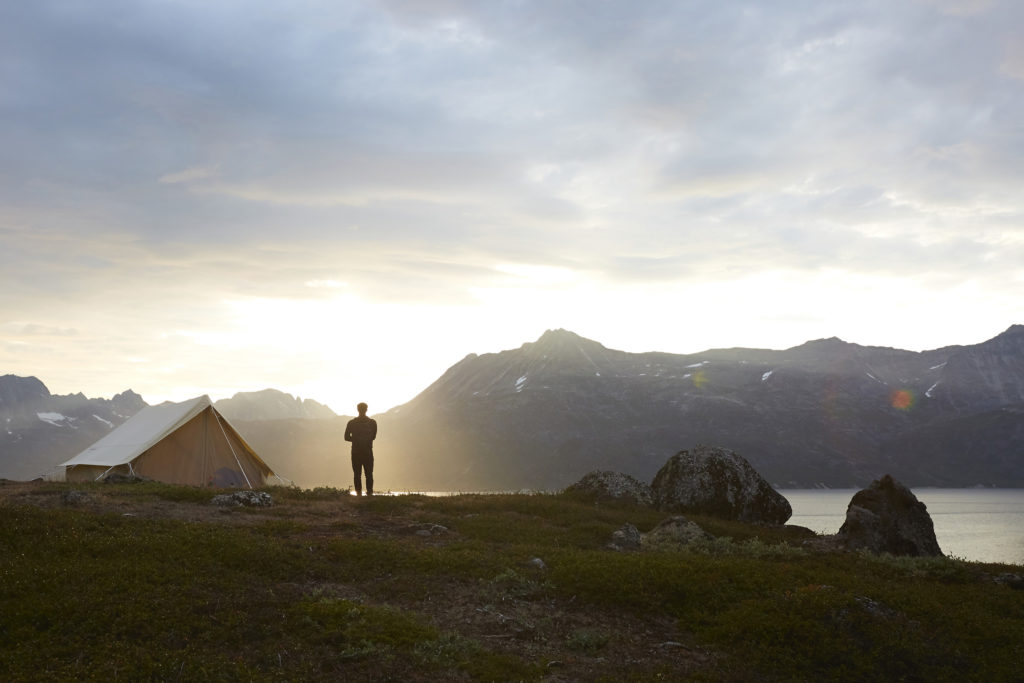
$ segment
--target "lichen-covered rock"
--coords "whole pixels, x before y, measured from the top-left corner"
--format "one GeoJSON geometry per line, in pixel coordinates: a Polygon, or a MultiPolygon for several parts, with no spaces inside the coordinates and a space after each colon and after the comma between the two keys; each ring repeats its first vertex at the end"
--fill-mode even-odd
{"type": "Polygon", "coordinates": [[[664,520],[642,537],[642,548],[647,549],[662,549],[683,547],[701,540],[713,540],[714,536],[704,531],[700,526],[680,515],[676,515],[664,520]]]}
{"type": "Polygon", "coordinates": [[[837,541],[849,549],[865,549],[878,553],[911,556],[942,556],[934,531],[934,526],[926,507],[908,488],[889,475],[885,475],[854,495],[847,508],[846,520],[837,534],[837,541]]]}
{"type": "Polygon", "coordinates": [[[655,505],[661,510],[708,515],[754,523],[784,524],[793,513],[788,500],[780,494],[742,457],[728,449],[699,445],[690,451],[681,451],[674,456],[659,470],[651,486],[655,505]]]}
{"type": "Polygon", "coordinates": [[[587,474],[576,483],[566,488],[564,492],[570,495],[588,500],[603,501],[617,501],[628,502],[640,505],[652,505],[651,487],[628,475],[612,471],[594,471],[587,474]]]}
{"type": "Polygon", "coordinates": [[[611,550],[619,552],[640,550],[643,536],[633,524],[627,523],[622,527],[613,532],[611,540],[606,547],[611,550]]]}
{"type": "Polygon", "coordinates": [[[236,491],[229,494],[222,494],[214,496],[211,500],[211,504],[223,506],[227,506],[266,507],[273,506],[273,500],[269,493],[257,491],[245,490],[247,491],[236,491]]]}

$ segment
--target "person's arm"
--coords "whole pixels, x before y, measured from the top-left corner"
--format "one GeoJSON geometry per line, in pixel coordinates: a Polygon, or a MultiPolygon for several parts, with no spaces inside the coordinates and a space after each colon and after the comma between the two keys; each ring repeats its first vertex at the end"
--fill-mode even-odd
{"type": "Polygon", "coordinates": [[[353,422],[349,421],[346,426],[344,434],[344,440],[348,442],[352,442],[352,423],[353,422]]]}
{"type": "Polygon", "coordinates": [[[377,424],[375,420],[371,420],[372,427],[370,431],[370,439],[371,441],[375,440],[377,433],[377,424]]]}

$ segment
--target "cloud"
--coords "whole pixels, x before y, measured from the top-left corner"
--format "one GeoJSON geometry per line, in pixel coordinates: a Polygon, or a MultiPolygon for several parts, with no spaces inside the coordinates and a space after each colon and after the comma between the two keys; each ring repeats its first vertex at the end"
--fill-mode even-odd
{"type": "Polygon", "coordinates": [[[193,166],[178,172],[165,174],[159,178],[159,182],[168,184],[187,183],[212,178],[218,176],[218,169],[214,167],[193,166]]]}
{"type": "MultiPolygon", "coordinates": [[[[147,3],[106,0],[86,6],[44,0],[0,6],[0,267],[0,321],[8,347],[30,337],[58,357],[60,337],[25,332],[76,329],[81,348],[100,356],[158,359],[164,376],[187,378],[174,354],[161,351],[161,335],[186,330],[177,343],[241,334],[228,324],[231,300],[290,301],[317,311],[343,293],[369,305],[402,306],[477,321],[492,296],[516,314],[489,324],[512,336],[512,325],[566,327],[554,317],[573,311],[579,328],[604,329],[581,314],[602,315],[587,297],[666,302],[664,292],[704,291],[738,296],[729,282],[778,284],[787,294],[817,283],[835,293],[863,278],[908,283],[919,303],[932,286],[935,298],[1023,294],[1024,203],[1019,190],[1024,173],[1024,59],[1016,29],[1024,22],[1024,5],[1005,1],[694,3],[295,2],[147,3]]],[[[632,327],[672,336],[649,316],[632,327]]],[[[773,320],[807,320],[809,315],[793,308],[773,320]]],[[[461,339],[484,339],[461,322],[461,339]]]]}

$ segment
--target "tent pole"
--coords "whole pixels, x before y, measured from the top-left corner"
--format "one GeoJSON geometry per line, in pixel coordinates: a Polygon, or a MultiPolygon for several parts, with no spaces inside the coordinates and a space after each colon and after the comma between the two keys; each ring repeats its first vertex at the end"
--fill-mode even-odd
{"type": "Polygon", "coordinates": [[[94,479],[94,482],[99,480],[105,476],[113,469],[117,466],[113,465],[99,475],[94,479]]]}
{"type": "Polygon", "coordinates": [[[224,428],[223,424],[218,413],[214,408],[213,413],[221,429],[221,431],[238,466],[250,490],[254,488],[251,483],[233,448],[224,428]]]}

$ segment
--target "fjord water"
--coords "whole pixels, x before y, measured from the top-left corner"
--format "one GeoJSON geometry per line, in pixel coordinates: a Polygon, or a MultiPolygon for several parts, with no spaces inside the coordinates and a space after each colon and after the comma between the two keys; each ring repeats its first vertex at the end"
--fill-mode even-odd
{"type": "MultiPolygon", "coordinates": [[[[942,489],[922,488],[912,490],[918,499],[925,504],[932,519],[938,543],[945,555],[971,561],[1001,563],[1024,564],[1024,489],[942,489]]],[[[857,489],[810,490],[806,489],[788,489],[779,491],[792,503],[793,515],[788,523],[807,527],[817,532],[830,534],[837,532],[845,519],[846,508],[857,489]]]]}

